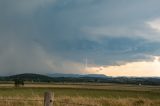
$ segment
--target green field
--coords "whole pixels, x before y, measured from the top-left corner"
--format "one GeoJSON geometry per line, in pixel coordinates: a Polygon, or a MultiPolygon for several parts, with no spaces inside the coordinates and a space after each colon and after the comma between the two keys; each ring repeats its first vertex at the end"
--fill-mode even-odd
{"type": "MultiPolygon", "coordinates": [[[[140,106],[151,106],[160,106],[160,86],[146,86],[130,85],[110,84],[97,84],[95,83],[91,84],[85,83],[81,84],[71,84],[67,83],[63,84],[51,83],[53,84],[27,84],[23,87],[17,88],[15,88],[13,84],[6,84],[8,85],[2,84],[0,86],[0,97],[3,99],[11,98],[30,99],[41,99],[42,101],[40,102],[43,102],[43,97],[45,91],[50,91],[54,93],[55,100],[55,105],[60,106],[66,106],[68,105],[60,104],[56,103],[56,101],[67,102],[81,103],[85,104],[87,103],[91,104],[92,103],[97,106],[103,106],[107,105],[112,106],[118,105],[116,106],[123,106],[125,103],[125,106],[135,106],[133,105],[140,106]]],[[[30,104],[30,106],[32,106],[35,104],[30,104]]],[[[12,106],[18,106],[16,105],[18,104],[14,105],[12,106]]],[[[40,104],[43,106],[43,103],[40,104]]],[[[37,105],[36,103],[35,106],[37,105]]]]}

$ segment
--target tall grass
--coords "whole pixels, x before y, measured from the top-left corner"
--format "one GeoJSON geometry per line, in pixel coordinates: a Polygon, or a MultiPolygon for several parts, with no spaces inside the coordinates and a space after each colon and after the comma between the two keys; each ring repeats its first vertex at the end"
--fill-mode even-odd
{"type": "MultiPolygon", "coordinates": [[[[56,103],[55,101],[56,106],[66,106],[66,105],[58,103],[61,102],[71,103],[80,104],[86,104],[83,106],[87,105],[100,106],[160,106],[160,100],[156,99],[158,100],[153,100],[142,98],[117,98],[119,99],[113,98],[103,98],[105,97],[100,98],[96,98],[82,97],[72,98],[74,97],[60,97],[56,98],[56,103]]],[[[72,105],[68,105],[68,106],[72,106],[72,105]]],[[[77,106],[75,105],[73,105],[73,106],[77,106]]]]}
{"type": "Polygon", "coordinates": [[[42,98],[38,96],[32,97],[30,97],[26,98],[28,97],[18,96],[13,96],[15,97],[11,96],[13,97],[0,97],[0,106],[43,106],[43,98],[42,98]]]}
{"type": "MultiPolygon", "coordinates": [[[[160,106],[160,100],[154,100],[142,98],[110,98],[101,97],[101,98],[82,97],[80,96],[75,98],[75,97],[66,96],[62,96],[60,97],[56,97],[54,102],[54,106],[93,106],[91,105],[96,106],[160,106]]],[[[43,106],[43,98],[38,96],[37,96],[30,98],[23,97],[19,96],[20,97],[0,97],[1,101],[0,102],[0,106],[43,106]],[[31,101],[31,100],[35,100],[36,101],[31,101]],[[28,100],[30,101],[27,101],[28,100]]]]}
{"type": "Polygon", "coordinates": [[[14,88],[13,86],[0,85],[0,106],[43,106],[43,99],[44,93],[45,91],[49,91],[54,92],[55,97],[54,106],[88,106],[86,105],[95,106],[160,106],[160,86],[144,86],[128,85],[108,84],[104,85],[90,84],[61,84],[60,85],[56,84],[45,84],[37,85],[33,84],[31,85],[26,85],[23,87],[18,88],[14,88]]]}

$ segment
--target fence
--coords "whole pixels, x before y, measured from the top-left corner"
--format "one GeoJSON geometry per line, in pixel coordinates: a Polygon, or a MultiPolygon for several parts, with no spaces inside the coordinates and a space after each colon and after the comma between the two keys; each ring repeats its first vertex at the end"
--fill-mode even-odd
{"type": "MultiPolygon", "coordinates": [[[[27,102],[42,102],[43,106],[57,106],[54,104],[62,104],[62,106],[72,106],[70,105],[75,106],[98,106],[96,105],[87,104],[79,103],[68,102],[56,101],[54,98],[54,93],[50,92],[45,92],[44,95],[44,99],[0,99],[1,103],[3,100],[3,102],[6,101],[4,102],[12,101],[27,102]]],[[[7,106],[9,106],[8,104],[7,106]]]]}

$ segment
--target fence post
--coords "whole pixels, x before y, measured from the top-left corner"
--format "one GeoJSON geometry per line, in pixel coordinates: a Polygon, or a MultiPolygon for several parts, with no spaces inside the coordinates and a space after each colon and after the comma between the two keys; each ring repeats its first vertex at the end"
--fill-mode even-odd
{"type": "Polygon", "coordinates": [[[52,92],[45,92],[44,95],[44,106],[53,106],[53,104],[54,96],[52,92]]]}

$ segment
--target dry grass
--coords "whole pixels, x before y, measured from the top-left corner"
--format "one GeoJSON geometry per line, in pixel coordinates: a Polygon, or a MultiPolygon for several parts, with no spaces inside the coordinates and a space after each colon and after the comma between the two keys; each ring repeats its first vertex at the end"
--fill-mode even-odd
{"type": "Polygon", "coordinates": [[[20,96],[15,96],[17,97],[0,97],[0,106],[43,106],[43,98],[39,97],[40,96],[31,97],[33,98],[28,98],[20,96]]]}
{"type": "MultiPolygon", "coordinates": [[[[160,106],[160,100],[153,100],[141,98],[118,98],[120,99],[112,98],[91,98],[79,97],[75,98],[71,97],[58,97],[60,98],[56,98],[57,104],[56,102],[56,106],[66,106],[66,105],[58,103],[59,102],[63,101],[62,102],[70,103],[81,104],[86,104],[83,106],[87,105],[100,106],[160,106]]],[[[72,105],[67,105],[70,106],[72,105]]],[[[74,104],[73,106],[75,106],[74,104]]]]}
{"type": "Polygon", "coordinates": [[[50,91],[54,92],[55,96],[54,106],[160,106],[160,86],[145,86],[129,85],[109,84],[88,84],[90,83],[84,84],[83,83],[77,84],[72,84],[68,83],[62,84],[58,83],[56,84],[26,84],[24,87],[20,88],[15,88],[14,89],[13,84],[0,84],[0,106],[43,106],[43,96],[45,91],[50,91]]]}
{"type": "MultiPolygon", "coordinates": [[[[160,90],[160,86],[154,86],[144,85],[140,86],[136,85],[123,84],[119,84],[105,83],[26,83],[24,87],[27,88],[71,88],[86,89],[98,89],[113,90],[129,90],[133,91],[131,90],[136,91],[134,90],[141,91],[156,91],[154,90],[158,91],[160,90]]],[[[8,84],[0,84],[0,88],[10,88],[14,87],[13,81],[12,83],[8,84]]]]}
{"type": "MultiPolygon", "coordinates": [[[[160,106],[160,100],[154,100],[142,98],[117,98],[119,99],[113,98],[107,98],[101,97],[103,98],[97,98],[81,97],[76,97],[62,96],[60,97],[56,97],[54,102],[54,106],[160,106]]],[[[43,106],[43,98],[38,96],[37,96],[30,98],[19,97],[21,96],[17,97],[6,97],[8,98],[0,97],[1,100],[0,105],[1,106],[43,106]],[[31,100],[35,100],[36,101],[31,101],[31,100]],[[27,101],[28,100],[30,101],[27,101]]]]}

